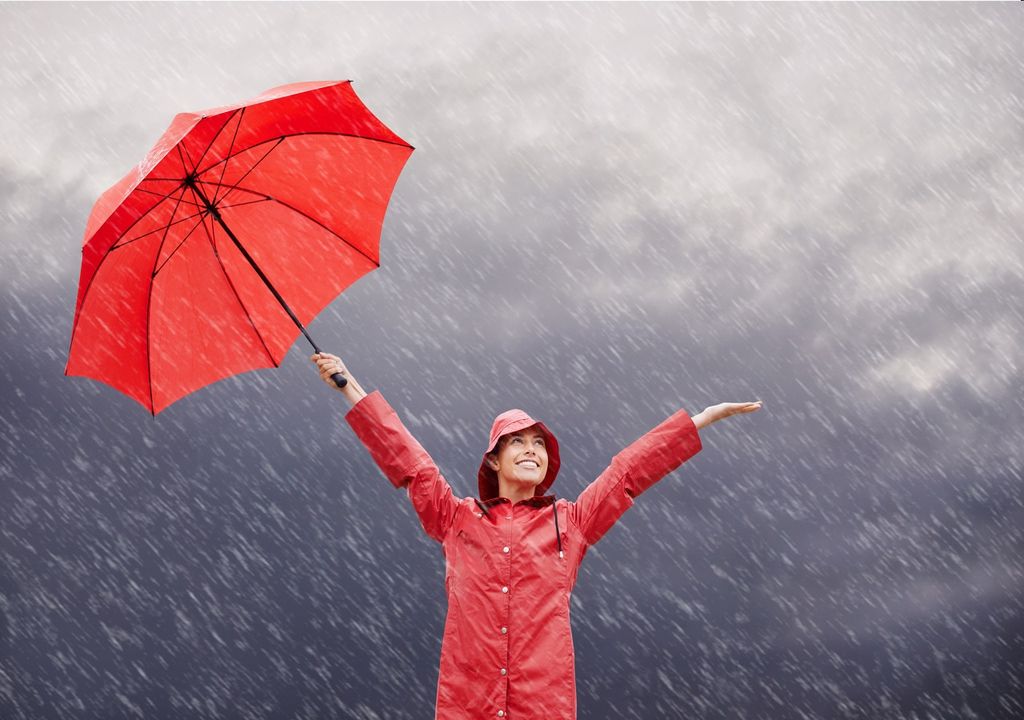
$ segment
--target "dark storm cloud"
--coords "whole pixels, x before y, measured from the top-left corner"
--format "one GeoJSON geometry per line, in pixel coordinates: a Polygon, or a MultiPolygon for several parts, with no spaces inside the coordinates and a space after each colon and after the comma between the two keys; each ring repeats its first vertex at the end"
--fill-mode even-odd
{"type": "Polygon", "coordinates": [[[3,456],[0,648],[11,662],[0,678],[0,711],[13,717],[429,717],[443,614],[442,557],[420,531],[404,494],[392,491],[339,418],[344,406],[317,382],[299,346],[278,371],[249,374],[203,390],[153,419],[124,397],[89,380],[63,378],[83,225],[94,198],[142,157],[176,112],[233,102],[294,79],[349,78],[371,110],[417,148],[395,191],[382,238],[383,267],[355,284],[311,325],[315,337],[341,354],[366,387],[382,389],[461,494],[468,494],[493,414],[516,405],[545,420],[566,448],[556,492],[573,498],[622,446],[679,407],[764,398],[764,411],[708,428],[703,454],[648,493],[586,560],[574,598],[581,717],[1012,717],[1019,712],[1022,636],[1022,344],[1021,21],[1000,6],[557,5],[178,5],[0,6],[5,106],[0,110],[3,456]]]}

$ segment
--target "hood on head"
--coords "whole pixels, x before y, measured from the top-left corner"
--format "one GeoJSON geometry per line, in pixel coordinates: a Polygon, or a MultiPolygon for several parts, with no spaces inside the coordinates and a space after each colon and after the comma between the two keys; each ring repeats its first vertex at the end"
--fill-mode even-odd
{"type": "Polygon", "coordinates": [[[499,491],[497,473],[486,464],[486,455],[493,451],[502,436],[536,425],[545,438],[548,461],[548,467],[544,479],[536,486],[535,496],[544,495],[554,482],[560,465],[560,460],[557,440],[544,424],[533,419],[520,409],[512,409],[499,414],[495,419],[491,428],[489,444],[484,453],[478,475],[479,496],[483,502],[497,497],[499,491]]]}

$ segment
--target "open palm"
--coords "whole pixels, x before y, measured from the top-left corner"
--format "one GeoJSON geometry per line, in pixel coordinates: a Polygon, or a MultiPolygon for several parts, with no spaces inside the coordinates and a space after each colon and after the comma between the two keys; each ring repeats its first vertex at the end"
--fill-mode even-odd
{"type": "Polygon", "coordinates": [[[693,418],[698,428],[705,427],[710,424],[717,421],[733,415],[749,413],[759,410],[762,406],[762,401],[736,403],[721,403],[708,407],[697,416],[693,418]]]}

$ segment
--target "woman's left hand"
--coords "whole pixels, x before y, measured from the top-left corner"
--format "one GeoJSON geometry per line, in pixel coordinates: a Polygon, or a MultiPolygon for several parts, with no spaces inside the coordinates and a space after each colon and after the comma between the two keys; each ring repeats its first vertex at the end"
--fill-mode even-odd
{"type": "Polygon", "coordinates": [[[717,421],[733,415],[754,412],[762,407],[762,401],[758,401],[741,403],[722,403],[708,407],[692,419],[697,427],[699,429],[717,421]]]}

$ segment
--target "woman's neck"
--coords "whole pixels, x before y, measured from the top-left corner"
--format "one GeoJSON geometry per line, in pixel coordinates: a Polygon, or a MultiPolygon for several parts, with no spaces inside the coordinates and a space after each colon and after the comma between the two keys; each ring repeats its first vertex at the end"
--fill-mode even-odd
{"type": "Polygon", "coordinates": [[[507,481],[503,478],[499,477],[499,487],[498,492],[499,496],[509,499],[512,504],[535,497],[535,486],[511,482],[507,481]]]}

